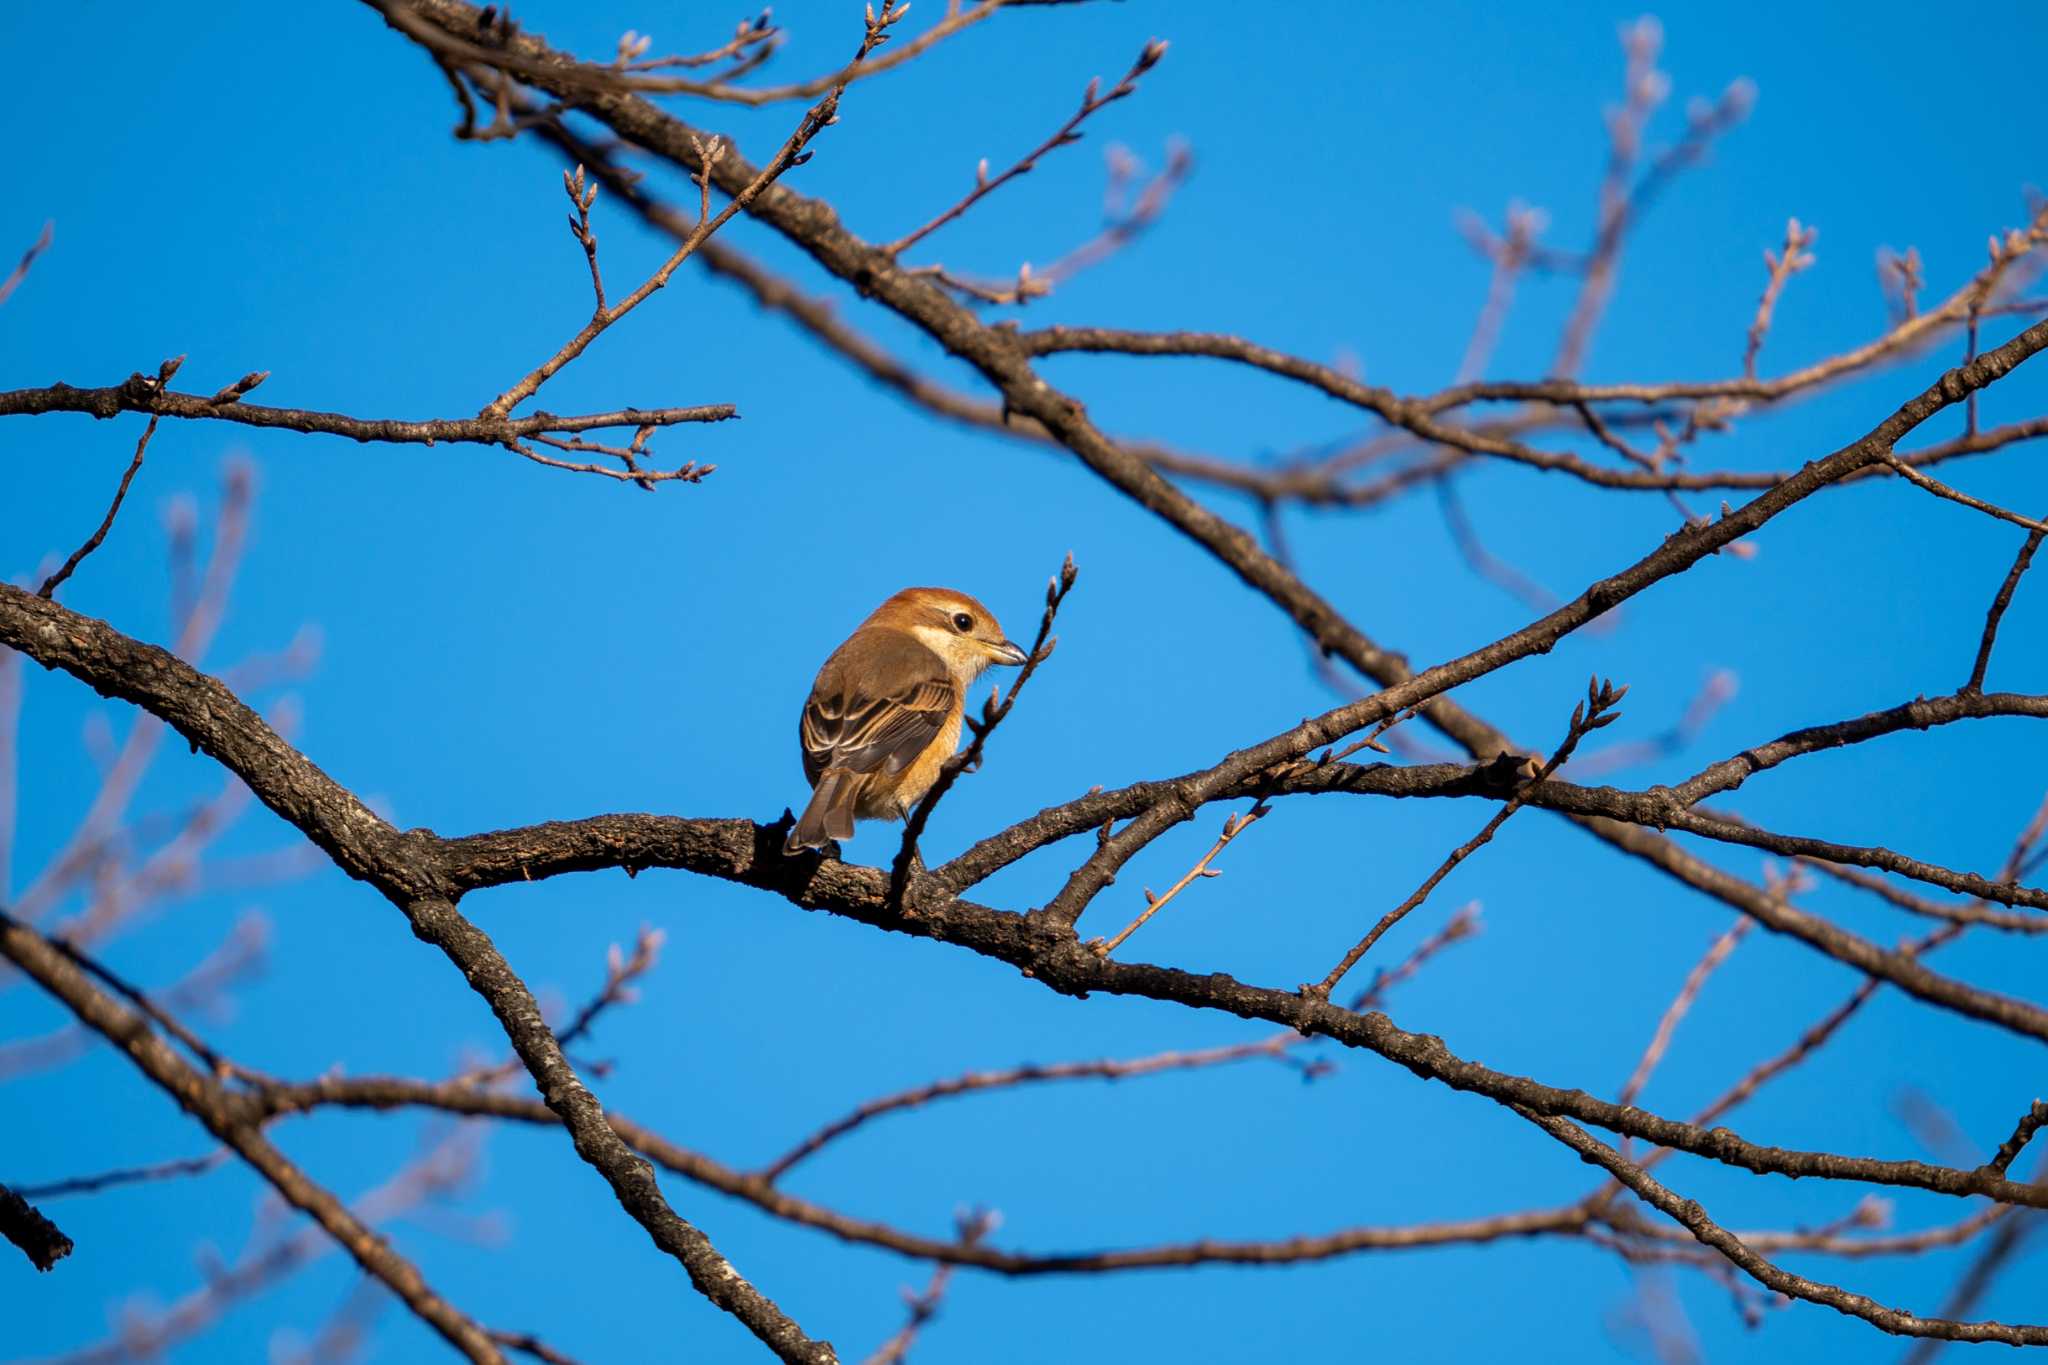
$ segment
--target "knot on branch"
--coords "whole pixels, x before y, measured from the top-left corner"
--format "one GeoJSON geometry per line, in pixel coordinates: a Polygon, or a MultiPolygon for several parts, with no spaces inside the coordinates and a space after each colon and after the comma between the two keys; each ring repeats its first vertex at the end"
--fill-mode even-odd
{"type": "Polygon", "coordinates": [[[1492,791],[1503,792],[1513,790],[1528,774],[1528,768],[1535,756],[1509,751],[1503,751],[1484,763],[1477,766],[1474,771],[1475,776],[1483,787],[1492,791]]]}
{"type": "Polygon", "coordinates": [[[134,372],[118,387],[117,396],[108,394],[103,402],[95,397],[93,411],[95,416],[111,417],[121,410],[122,398],[144,411],[156,412],[156,400],[182,365],[187,356],[183,354],[164,360],[154,376],[134,372]]]}

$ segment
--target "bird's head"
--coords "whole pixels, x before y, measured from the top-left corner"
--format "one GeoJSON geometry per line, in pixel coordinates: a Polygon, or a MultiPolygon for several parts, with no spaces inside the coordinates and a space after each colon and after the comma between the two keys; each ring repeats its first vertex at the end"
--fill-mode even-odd
{"type": "Polygon", "coordinates": [[[899,629],[913,635],[945,661],[950,672],[964,683],[970,681],[991,665],[1019,666],[1028,660],[1025,651],[1007,639],[996,617],[973,596],[950,589],[919,587],[900,591],[883,603],[864,624],[899,629]]]}

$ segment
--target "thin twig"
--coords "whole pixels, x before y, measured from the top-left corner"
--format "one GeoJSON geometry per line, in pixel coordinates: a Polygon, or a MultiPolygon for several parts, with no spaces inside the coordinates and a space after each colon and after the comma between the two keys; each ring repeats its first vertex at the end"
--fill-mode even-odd
{"type": "Polygon", "coordinates": [[[1175,193],[1193,171],[1194,157],[1186,144],[1170,138],[1163,168],[1138,191],[1127,211],[1121,211],[1120,168],[1127,161],[1136,170],[1135,159],[1118,147],[1110,148],[1111,180],[1106,224],[1098,233],[1047,265],[1032,272],[1032,277],[1047,290],[1102,262],[1137,239],[1162,216],[1175,193]]]}
{"type": "Polygon", "coordinates": [[[206,1173],[224,1163],[231,1154],[228,1148],[221,1147],[203,1156],[172,1160],[151,1165],[117,1169],[86,1176],[74,1177],[33,1186],[22,1186],[17,1191],[22,1197],[48,1199],[95,1192],[104,1188],[206,1173]]]}
{"type": "MultiPolygon", "coordinates": [[[[1877,976],[1868,976],[1844,1001],[1805,1030],[1787,1049],[1757,1064],[1727,1090],[1690,1118],[1694,1126],[1709,1125],[1745,1102],[1770,1081],[1800,1065],[1827,1043],[1874,995],[1883,983],[1877,976]]],[[[2044,800],[2016,839],[2000,873],[2008,879],[2018,875],[2034,845],[2048,829],[2048,796],[2044,800]]],[[[1967,926],[1964,922],[1952,922],[1902,947],[1902,955],[1915,959],[1936,950],[1959,937],[1967,926]]],[[[1652,1168],[1671,1155],[1668,1149],[1652,1153],[1644,1163],[1645,1169],[1652,1168]]]]}
{"type": "Polygon", "coordinates": [[[1903,255],[1881,247],[1876,255],[1880,285],[1897,321],[1910,320],[1918,314],[1918,292],[1923,286],[1922,263],[1917,247],[1909,247],[1903,255]]]}
{"type": "MultiPolygon", "coordinates": [[[[882,57],[865,62],[865,52],[844,67],[804,81],[780,86],[753,88],[729,84],[726,80],[703,81],[680,77],[667,77],[620,69],[613,63],[568,62],[545,64],[512,51],[507,43],[484,47],[463,40],[418,15],[397,0],[369,0],[393,26],[435,52],[442,62],[476,63],[529,80],[545,79],[570,84],[587,96],[613,96],[626,92],[685,95],[751,107],[817,97],[903,65],[939,42],[991,16],[1008,4],[1022,4],[1028,0],[985,0],[973,8],[955,13],[882,57]]],[[[904,3],[894,7],[898,18],[911,7],[904,3]]],[[[750,68],[754,63],[745,62],[728,77],[750,68]]]]}
{"type": "MultiPolygon", "coordinates": [[[[259,1074],[248,1070],[229,1060],[205,1042],[148,994],[62,936],[52,936],[47,940],[50,948],[133,1004],[142,1014],[162,1028],[207,1066],[214,1076],[259,1079],[259,1074]]],[[[195,977],[211,974],[203,966],[195,977]]]]}
{"type": "MultiPolygon", "coordinates": [[[[901,1365],[921,1331],[937,1314],[954,1270],[953,1263],[940,1263],[923,1291],[915,1293],[905,1290],[904,1297],[907,1313],[905,1324],[865,1360],[864,1365],[901,1365]]],[[[976,1209],[956,1216],[957,1240],[962,1247],[972,1247],[984,1240],[1000,1220],[992,1210],[976,1209]]]]}
{"type": "Polygon", "coordinates": [[[771,12],[765,8],[753,20],[743,20],[738,24],[733,38],[715,48],[697,54],[677,55],[656,59],[643,59],[651,46],[651,38],[629,30],[619,39],[615,67],[621,71],[642,72],[677,67],[693,69],[740,56],[750,47],[765,45],[772,48],[782,40],[782,32],[771,21],[771,12]]]}
{"type": "MultiPolygon", "coordinates": [[[[277,1284],[340,1246],[325,1228],[314,1224],[287,1231],[278,1225],[285,1211],[268,1198],[259,1205],[247,1249],[232,1263],[222,1263],[202,1252],[200,1284],[160,1309],[127,1308],[107,1338],[47,1361],[46,1365],[133,1365],[137,1361],[163,1359],[219,1321],[235,1304],[277,1284]]],[[[350,1201],[347,1209],[367,1230],[444,1200],[474,1179],[478,1170],[477,1152],[487,1128],[479,1123],[436,1124],[422,1133],[419,1150],[387,1178],[350,1201]]]]}
{"type": "MultiPolygon", "coordinates": [[[[158,426],[159,416],[152,415],[136,446],[131,462],[120,481],[113,498],[102,521],[85,543],[72,553],[58,570],[45,579],[39,590],[39,596],[50,599],[58,586],[68,579],[82,561],[100,546],[109,532],[132,483],[143,462],[148,444],[158,426]]],[[[169,380],[183,360],[182,356],[165,362],[160,368],[157,379],[159,389],[169,380]]]]}
{"type": "MultiPolygon", "coordinates": [[[[1436,481],[1439,505],[1446,527],[1461,558],[1476,575],[1500,588],[1529,609],[1539,613],[1547,613],[1560,605],[1557,597],[1515,566],[1493,554],[1478,535],[1457,491],[1455,477],[1446,477],[1436,481]]],[[[1601,619],[1611,623],[1613,618],[1609,616],[1601,619]]]]}
{"type": "MultiPolygon", "coordinates": [[[[807,144],[836,119],[839,100],[852,76],[846,76],[820,102],[809,109],[776,153],[716,216],[702,215],[696,228],[641,286],[615,305],[597,308],[588,322],[553,355],[483,408],[480,419],[501,419],[586,350],[596,338],[658,291],[706,239],[748,206],[785,171],[808,160],[807,144]]],[[[909,6],[897,5],[870,19],[854,67],[889,37],[886,30],[901,19],[909,6]]],[[[701,160],[698,176],[708,198],[711,171],[725,148],[716,139],[701,160]]],[[[587,246],[595,276],[595,240],[587,246]]]]}
{"type": "MultiPolygon", "coordinates": [[[[1176,190],[1193,170],[1193,157],[1186,145],[1170,140],[1165,167],[1141,189],[1128,211],[1122,209],[1123,187],[1138,168],[1136,159],[1119,146],[1109,149],[1110,181],[1105,197],[1107,224],[1098,233],[1044,267],[1034,267],[1028,260],[1020,265],[1013,282],[1007,284],[965,277],[936,264],[905,270],[906,275],[929,278],[969,298],[996,305],[1022,304],[1050,294],[1058,285],[1106,259],[1133,242],[1162,215],[1176,190]]],[[[989,414],[991,428],[1017,434],[1021,429],[1006,422],[999,409],[989,414]]],[[[829,344],[837,344],[831,335],[820,333],[829,344]]]]}
{"type": "MultiPolygon", "coordinates": [[[[1586,359],[1594,332],[1611,296],[1627,231],[1665,186],[1683,170],[1703,159],[1717,137],[1744,119],[1754,103],[1754,87],[1745,79],[1734,80],[1715,102],[1698,101],[1688,113],[1686,130],[1680,140],[1655,158],[1632,187],[1627,184],[1638,163],[1648,122],[1669,94],[1669,77],[1655,66],[1664,35],[1658,21],[1647,16],[1623,27],[1620,34],[1626,62],[1623,104],[1607,111],[1610,154],[1599,192],[1597,224],[1593,246],[1582,258],[1561,263],[1582,275],[1581,289],[1562,332],[1551,374],[1561,378],[1576,374],[1586,359]]],[[[1558,264],[1539,257],[1536,262],[1556,269],[1558,264]]]]}
{"type": "Polygon", "coordinates": [[[920,839],[935,808],[962,774],[978,769],[987,740],[997,726],[1007,717],[1026,683],[1053,652],[1059,640],[1050,633],[1062,603],[1075,584],[1078,573],[1072,553],[1068,553],[1058,574],[1049,580],[1041,620],[1031,648],[1007,694],[999,702],[993,688],[979,721],[966,720],[973,737],[966,749],[946,760],[933,784],[909,815],[890,873],[890,903],[901,913],[920,839]]]}
{"type": "Polygon", "coordinates": [[[1147,908],[1109,940],[1092,939],[1085,945],[1098,957],[1107,957],[1130,936],[1196,880],[1220,876],[1222,872],[1210,866],[1214,858],[1248,827],[1270,812],[1269,806],[1260,800],[1245,812],[1228,816],[1215,843],[1193,866],[1162,895],[1155,895],[1148,887],[1143,890],[1147,908]]]}
{"type": "Polygon", "coordinates": [[[1694,742],[1708,723],[1737,693],[1739,677],[1731,668],[1713,670],[1670,728],[1639,740],[1622,742],[1574,758],[1569,768],[1570,777],[1579,782],[1644,762],[1681,753],[1694,742]]]}
{"type": "MultiPolygon", "coordinates": [[[[616,1005],[635,1003],[638,998],[638,989],[633,983],[653,969],[666,937],[665,931],[642,924],[629,957],[616,942],[610,945],[606,955],[606,978],[600,988],[555,1035],[557,1045],[565,1050],[588,1034],[602,1014],[616,1005]]],[[[468,1072],[456,1078],[459,1083],[486,1085],[518,1073],[524,1068],[516,1057],[494,1066],[468,1072]]]]}
{"type": "Polygon", "coordinates": [[[1739,919],[1715,939],[1687,976],[1663,1014],[1635,1069],[1617,1097],[1619,1103],[1632,1104],[1666,1053],[1678,1024],[1690,1010],[1709,976],[1724,962],[1755,922],[1746,916],[1739,919]]]}
{"type": "Polygon", "coordinates": [[[1989,608],[1970,676],[1963,689],[1967,693],[1981,694],[2002,618],[2009,606],[2020,580],[2028,570],[2047,533],[2040,529],[2030,531],[1989,608]]]}
{"type": "MultiPolygon", "coordinates": [[[[1280,1058],[1289,1050],[1312,1041],[1297,1030],[1283,1029],[1251,1042],[1200,1049],[1170,1050],[1137,1057],[1028,1065],[995,1070],[973,1071],[872,1099],[821,1127],[755,1174],[770,1184],[829,1144],[887,1114],[917,1108],[934,1101],[982,1091],[1084,1079],[1125,1080],[1171,1071],[1200,1069],[1263,1057],[1280,1058]]],[[[1460,909],[1441,929],[1423,940],[1395,967],[1376,972],[1371,982],[1346,1006],[1356,1012],[1379,1007],[1395,987],[1415,976],[1429,960],[1445,948],[1478,933],[1479,912],[1476,903],[1460,909]]],[[[1304,1077],[1318,1076],[1332,1067],[1325,1061],[1300,1064],[1304,1077]]]]}
{"type": "MultiPolygon", "coordinates": [[[[360,442],[434,445],[444,442],[501,446],[536,459],[522,441],[548,439],[547,433],[570,435],[622,427],[640,432],[687,423],[722,422],[739,416],[730,403],[649,409],[627,408],[608,412],[563,416],[541,411],[518,417],[421,420],[367,419],[337,413],[249,404],[239,398],[266,372],[256,372],[210,396],[161,390],[151,377],[136,374],[120,385],[84,389],[61,383],[44,388],[0,392],[0,416],[69,412],[109,418],[125,410],[181,419],[217,419],[254,427],[336,435],[360,442]]],[[[633,469],[623,472],[610,468],[541,459],[541,463],[633,482],[679,479],[694,483],[716,467],[692,463],[674,472],[633,469]]]]}
{"type": "Polygon", "coordinates": [[[547,1365],[579,1365],[575,1359],[552,1347],[534,1333],[487,1329],[487,1336],[498,1345],[532,1356],[547,1365]]]}
{"type": "Polygon", "coordinates": [[[1453,381],[1463,383],[1481,376],[1497,344],[1513,301],[1516,282],[1533,255],[1537,239],[1548,224],[1548,215],[1541,210],[1513,202],[1507,207],[1504,233],[1496,237],[1476,215],[1464,215],[1459,225],[1466,238],[1492,263],[1487,292],[1453,381]]]}
{"type": "Polygon", "coordinates": [[[1949,500],[2026,529],[2037,534],[2048,534],[2048,523],[2033,519],[1972,497],[1914,468],[1887,450],[1879,456],[1885,464],[1917,486],[1938,497],[1949,500]]]}
{"type": "Polygon", "coordinates": [[[1100,91],[1100,78],[1090,81],[1079,109],[1048,138],[1003,172],[990,179],[985,157],[978,165],[975,186],[960,200],[923,225],[878,249],[895,258],[913,245],[964,214],[979,201],[1008,182],[1033,170],[1039,159],[1057,148],[1080,141],[1079,126],[1099,110],[1136,92],[1138,79],[1158,63],[1167,49],[1168,43],[1155,39],[1148,42],[1125,76],[1105,93],[1100,91]]]}
{"type": "MultiPolygon", "coordinates": [[[[1970,1311],[2021,1247],[2025,1238],[2042,1224],[2038,1215],[2021,1215],[2003,1220],[1997,1231],[1964,1272],[1942,1307],[1943,1316],[1956,1317],[1970,1311]]],[[[1935,1340],[1921,1340],[1902,1360],[1901,1365],[1926,1365],[1934,1359],[1941,1343],[1935,1340]]]]}
{"type": "Polygon", "coordinates": [[[1659,1183],[1653,1176],[1567,1119],[1517,1109],[1525,1117],[1592,1164],[1603,1168],[1644,1202],[1678,1222],[1702,1244],[1722,1254],[1738,1268],[1775,1293],[1822,1304],[1896,1334],[1947,1340],[2000,1342],[2011,1345],[2048,1345],[2048,1327],[1924,1318],[1879,1303],[1864,1296],[1782,1270],[1711,1219],[1697,1201],[1681,1198],[1659,1183]]]}
{"type": "Polygon", "coordinates": [[[1615,721],[1620,714],[1612,709],[1627,691],[1596,679],[1590,682],[1586,701],[1575,706],[1564,741],[1473,838],[1452,852],[1406,900],[1382,917],[1320,982],[1301,986],[1303,995],[1326,1000],[1337,984],[1385,933],[1422,903],[1437,884],[1472,853],[1491,839],[1503,823],[1525,804],[1531,794],[1565,762],[1584,736],[1615,721]]]}
{"type": "Polygon", "coordinates": [[[754,1174],[771,1184],[828,1145],[884,1115],[922,1107],[930,1102],[982,1091],[1082,1079],[1125,1080],[1168,1071],[1205,1068],[1265,1056],[1276,1056],[1285,1048],[1305,1041],[1300,1034],[1288,1030],[1257,1041],[1200,1049],[1172,1050],[1130,1058],[1031,1064],[995,1070],[972,1071],[868,1100],[816,1130],[754,1174]]]}
{"type": "Polygon", "coordinates": [[[1764,258],[1768,272],[1768,279],[1747,336],[1744,360],[1744,375],[1755,377],[1757,357],[1772,321],[1776,304],[1785,285],[1792,275],[1812,266],[1817,259],[1808,249],[1817,237],[1817,229],[1802,226],[1797,217],[1788,220],[1782,254],[1766,248],[1764,258]]]}
{"type": "Polygon", "coordinates": [[[567,219],[570,231],[584,252],[590,273],[594,297],[594,313],[601,314],[606,311],[606,300],[599,262],[597,240],[590,224],[590,211],[598,195],[599,187],[595,182],[586,185],[584,167],[579,164],[573,171],[563,170],[564,189],[574,211],[567,219]]]}
{"type": "Polygon", "coordinates": [[[52,244],[54,221],[47,219],[38,237],[25,252],[12,272],[0,284],[0,304],[4,304],[26,277],[36,258],[52,244]]]}
{"type": "Polygon", "coordinates": [[[2048,914],[1989,910],[1981,899],[1962,905],[1942,904],[1894,886],[1884,878],[1820,858],[1800,857],[1795,860],[1799,865],[1871,893],[1893,906],[1909,913],[1958,924],[1981,924],[2004,931],[2026,934],[2048,934],[2048,914]]]}
{"type": "Polygon", "coordinates": [[[1994,1170],[2004,1173],[2037,1133],[2048,1124],[2048,1104],[2038,1099],[2033,1101],[2027,1113],[2020,1120],[2013,1133],[1998,1149],[1988,1165],[1994,1170]]]}

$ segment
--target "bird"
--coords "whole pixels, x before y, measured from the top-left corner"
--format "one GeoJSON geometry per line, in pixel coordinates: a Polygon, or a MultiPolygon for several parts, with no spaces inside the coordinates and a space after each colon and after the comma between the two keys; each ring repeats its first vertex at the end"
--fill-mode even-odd
{"type": "Polygon", "coordinates": [[[912,587],[891,595],[826,659],[803,706],[798,724],[804,773],[814,792],[784,841],[786,855],[852,836],[856,820],[904,820],[929,789],[958,745],[968,687],[989,667],[1026,664],[1027,652],[1006,638],[997,618],[975,597],[950,588],[912,587]]]}

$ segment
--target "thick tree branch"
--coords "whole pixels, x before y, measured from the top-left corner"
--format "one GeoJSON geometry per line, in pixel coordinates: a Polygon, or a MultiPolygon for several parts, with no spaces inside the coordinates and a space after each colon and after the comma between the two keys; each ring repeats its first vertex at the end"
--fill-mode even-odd
{"type": "MultiPolygon", "coordinates": [[[[476,887],[599,867],[675,867],[772,890],[804,909],[824,909],[870,925],[953,943],[1016,966],[1048,988],[1077,997],[1099,989],[1257,1018],[1377,1053],[1427,1079],[1754,1170],[1868,1180],[2048,1207],[2048,1189],[1975,1172],[1763,1147],[1721,1130],[1709,1131],[1462,1061],[1435,1038],[1400,1031],[1381,1014],[1360,1014],[1300,994],[1246,985],[1222,973],[1204,975],[1099,957],[1058,925],[956,899],[931,877],[914,879],[902,912],[891,907],[884,870],[780,855],[778,829],[742,821],[617,816],[453,839],[390,829],[273,733],[221,686],[160,651],[128,640],[106,626],[8,585],[0,585],[0,642],[148,708],[242,776],[264,802],[381,887],[428,886],[404,904],[418,934],[439,946],[472,977],[542,1077],[543,1095],[591,1150],[608,1160],[619,1151],[589,1130],[603,1119],[564,1063],[538,1010],[482,933],[455,912],[450,897],[476,887]]],[[[1849,963],[1932,1002],[2048,1040],[2048,1011],[1934,975],[1907,953],[1888,952],[1766,897],[1752,914],[1767,926],[1808,938],[1849,963]]],[[[630,1165],[605,1171],[624,1201],[647,1198],[630,1165]]]]}
{"type": "Polygon", "coordinates": [[[453,907],[459,889],[445,878],[434,836],[395,830],[283,740],[218,681],[196,672],[167,652],[128,639],[111,628],[19,589],[0,583],[0,641],[51,667],[64,667],[103,693],[140,704],[243,779],[262,802],[294,825],[350,875],[368,882],[404,911],[417,936],[441,949],[491,1007],[548,1102],[561,1114],[581,1155],[599,1170],[625,1208],[661,1247],[682,1262],[700,1291],[735,1315],[785,1359],[811,1362],[833,1359],[828,1344],[812,1342],[718,1254],[705,1235],[667,1208],[650,1169],[605,1127],[597,1103],[568,1064],[530,993],[487,937],[453,907]]]}
{"type": "Polygon", "coordinates": [[[311,1216],[364,1270],[384,1284],[417,1315],[470,1360],[499,1365],[503,1357],[480,1328],[427,1285],[415,1267],[326,1190],[314,1183],[265,1138],[247,1105],[185,1060],[149,1026],[147,1020],[95,985],[78,966],[40,934],[12,916],[0,912],[0,953],[124,1054],[158,1087],[265,1178],[285,1202],[311,1216]]]}
{"type": "MultiPolygon", "coordinates": [[[[753,848],[758,828],[741,822],[660,820],[652,817],[613,817],[444,842],[422,832],[401,835],[282,740],[220,684],[162,652],[19,589],[0,584],[0,643],[73,673],[100,691],[142,705],[248,782],[259,798],[300,829],[350,874],[371,882],[403,907],[434,907],[470,888],[556,872],[601,866],[682,866],[736,879],[733,834],[738,831],[754,881],[810,905],[802,862],[753,848]]],[[[2048,1039],[2048,1010],[1943,978],[1907,955],[1879,947],[1691,859],[1667,840],[1611,820],[1609,810],[1699,827],[1738,842],[1756,843],[1755,831],[1683,812],[1656,798],[1572,787],[1554,781],[1538,787],[1528,800],[1605,822],[1619,843],[1641,842],[1642,856],[1746,911],[1767,928],[1792,935],[1853,967],[1891,982],[1920,998],[2034,1037],[2048,1039]]],[[[1958,877],[1959,889],[1982,889],[2008,904],[2041,898],[2041,893],[1958,877]]],[[[1231,787],[1219,784],[1203,800],[1254,784],[1262,769],[1248,766],[1231,787]]],[[[454,932],[461,916],[423,912],[432,932],[454,932]]],[[[1193,784],[1180,781],[1162,786],[1179,801],[1193,784]]],[[[1453,769],[1436,777],[1473,782],[1474,773],[1453,769]]],[[[493,1001],[493,1007],[524,1013],[517,1001],[493,1001]]]]}
{"type": "MultiPolygon", "coordinates": [[[[390,828],[267,729],[220,684],[74,613],[0,592],[0,641],[145,707],[249,780],[263,800],[406,913],[418,936],[441,947],[492,1007],[544,1098],[523,1103],[568,1127],[577,1148],[651,1237],[688,1267],[693,1281],[787,1359],[831,1358],[743,1280],[662,1198],[652,1172],[574,1073],[522,981],[456,903],[470,889],[583,868],[673,866],[766,888],[798,905],[970,948],[1068,995],[1103,990],[1242,1014],[1374,1052],[1420,1075],[1525,1110],[1557,1137],[1564,1117],[1764,1172],[1857,1179],[2048,1206],[1999,1166],[1971,1171],[1771,1148],[1467,1063],[1434,1039],[1310,998],[1144,964],[1089,961],[1073,930],[1092,897],[1154,839],[1213,800],[1330,791],[1474,796],[1559,810],[1607,841],[1832,957],[1927,1002],[2047,1040],[2048,1011],[1929,972],[1915,947],[1889,952],[1698,860],[1658,830],[1885,869],[2010,905],[2048,907],[2048,893],[1933,865],[1890,852],[1759,830],[1698,804],[1787,758],[1901,729],[1989,715],[2041,715],[2040,698],[1983,697],[1980,690],[1997,608],[1969,687],[1838,736],[1801,733],[1719,764],[1679,787],[1628,792],[1555,781],[1503,783],[1508,737],[1447,699],[1448,690],[1542,651],[1621,602],[1729,547],[1811,494],[1900,465],[1896,442],[1935,412],[1961,400],[1972,408],[1965,442],[1979,441],[1974,409],[1978,392],[2048,343],[2046,323],[1979,357],[1973,336],[2002,271],[2044,239],[2046,216],[1993,252],[1993,268],[1957,296],[1972,325],[1972,357],[1861,439],[1787,477],[1719,521],[1690,524],[1651,553],[1512,635],[1419,674],[1353,627],[1274,556],[1159,477],[1156,464],[1099,432],[1076,401],[1038,378],[1031,338],[985,326],[929,281],[843,229],[829,206],[773,184],[737,157],[705,152],[700,135],[513,27],[452,0],[371,0],[400,29],[427,44],[461,87],[451,62],[486,63],[591,114],[699,177],[706,201],[693,232],[710,230],[709,191],[757,193],[749,212],[980,372],[1000,397],[999,414],[1064,446],[1126,495],[1183,532],[1286,611],[1322,649],[1371,676],[1384,689],[1173,781],[1092,797],[1093,809],[1128,807],[1045,910],[1024,917],[958,899],[990,856],[979,846],[932,877],[899,869],[894,891],[880,871],[811,859],[792,867],[751,822],[615,817],[452,840],[390,828]],[[1424,771],[1309,760],[1313,751],[1418,710],[1483,762],[1424,771]]],[[[1456,399],[1389,396],[1409,437],[1565,470],[1601,467],[1523,447],[1517,438],[1440,420],[1460,403],[1502,400],[1514,386],[1463,385],[1456,399]]],[[[1004,862],[1060,836],[1076,813],[1062,806],[996,838],[1004,862]]],[[[1693,1235],[1766,1283],[1777,1268],[1743,1261],[1744,1243],[1681,1206],[1676,1214],[1693,1235]]],[[[1907,351],[1934,332],[1901,326],[1864,359],[1825,370],[1809,386],[1907,351]]],[[[1846,1291],[1788,1276],[1789,1292],[1844,1307],[1846,1291]]],[[[1567,403],[1650,402],[1572,385],[1567,403]]],[[[1670,1192],[1616,1175],[1656,1207],[1670,1192]]],[[[1768,397],[1733,393],[1705,400],[1731,408],[1768,397]]],[[[248,381],[205,401],[236,408],[248,381]]]]}

